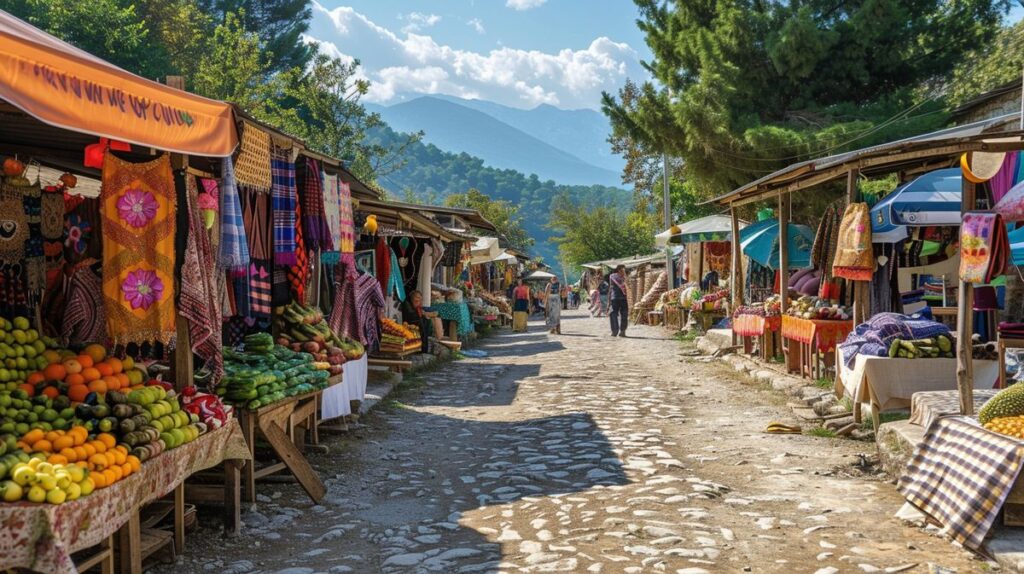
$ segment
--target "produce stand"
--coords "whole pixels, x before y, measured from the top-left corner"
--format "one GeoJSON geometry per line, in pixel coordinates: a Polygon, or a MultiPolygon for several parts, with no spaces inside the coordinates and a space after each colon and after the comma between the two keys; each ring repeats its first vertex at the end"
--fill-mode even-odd
{"type": "Polygon", "coordinates": [[[431,310],[435,311],[442,320],[449,322],[449,337],[453,340],[459,340],[460,338],[473,332],[473,324],[471,314],[467,302],[446,302],[442,303],[432,303],[431,310]]]}
{"type": "Polygon", "coordinates": [[[743,340],[744,352],[748,354],[752,352],[753,340],[757,339],[760,359],[767,361],[776,356],[781,347],[779,337],[782,321],[782,317],[778,315],[768,316],[749,314],[740,314],[733,317],[732,331],[743,340]]]}
{"type": "MultiPolygon", "coordinates": [[[[841,349],[836,351],[836,367],[838,375],[835,382],[835,393],[837,397],[848,397],[853,401],[855,422],[862,422],[862,404],[870,404],[873,421],[877,429],[881,412],[909,408],[916,393],[930,391],[951,391],[956,389],[956,359],[943,357],[908,359],[857,355],[852,369],[846,367],[841,349]]],[[[975,387],[979,389],[991,389],[998,379],[998,361],[975,361],[975,387]]]]}
{"type": "Polygon", "coordinates": [[[673,331],[680,331],[684,329],[688,318],[688,310],[681,307],[670,305],[666,305],[664,308],[664,327],[673,331]]]}
{"type": "Polygon", "coordinates": [[[696,323],[697,327],[700,332],[708,332],[716,322],[729,316],[724,309],[714,309],[710,310],[690,310],[689,315],[696,323]]]}
{"type": "Polygon", "coordinates": [[[785,347],[788,372],[815,379],[825,375],[825,365],[831,362],[831,357],[837,344],[841,343],[853,329],[853,320],[827,320],[805,319],[784,314],[781,324],[781,337],[789,342],[785,347]],[[822,353],[825,358],[818,360],[822,353]]]}
{"type": "MultiPolygon", "coordinates": [[[[73,574],[76,570],[71,554],[102,544],[108,544],[111,536],[117,533],[119,542],[117,556],[122,572],[142,572],[143,534],[138,522],[139,507],[177,491],[175,505],[178,516],[184,503],[181,494],[186,476],[229,460],[249,460],[251,455],[245,446],[241,428],[235,420],[225,426],[208,433],[189,443],[163,453],[151,463],[143,464],[138,472],[105,489],[95,491],[89,496],[58,505],[36,504],[25,502],[0,504],[0,524],[4,525],[5,536],[0,538],[0,569],[23,568],[59,574],[73,574]]],[[[183,528],[179,528],[175,544],[180,548],[183,544],[183,528]]]]}
{"type": "Polygon", "coordinates": [[[256,480],[286,470],[292,474],[315,503],[319,503],[326,492],[326,488],[303,454],[306,431],[312,432],[316,427],[315,419],[318,411],[318,398],[323,391],[319,390],[283,399],[253,411],[239,410],[238,417],[249,455],[253,461],[261,460],[256,457],[256,437],[264,438],[279,460],[256,469],[256,463],[248,465],[242,470],[242,489],[247,502],[256,502],[256,480]]]}

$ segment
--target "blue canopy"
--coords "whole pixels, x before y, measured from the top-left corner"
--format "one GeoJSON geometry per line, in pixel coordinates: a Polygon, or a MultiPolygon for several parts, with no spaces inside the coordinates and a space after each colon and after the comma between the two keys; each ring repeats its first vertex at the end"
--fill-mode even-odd
{"type": "Polygon", "coordinates": [[[895,243],[907,238],[909,234],[906,226],[893,224],[891,206],[893,201],[903,188],[898,188],[873,206],[870,213],[872,228],[872,243],[895,243]]]}
{"type": "Polygon", "coordinates": [[[961,200],[962,192],[961,169],[957,167],[932,171],[917,178],[892,194],[891,211],[891,220],[893,224],[915,226],[952,225],[959,226],[961,221],[961,200]]]}
{"type": "MultiPolygon", "coordinates": [[[[779,262],[779,225],[777,220],[764,220],[751,225],[740,231],[741,247],[742,252],[758,263],[772,269],[777,269],[779,262]]],[[[810,253],[815,235],[808,226],[798,224],[788,223],[788,252],[789,264],[791,268],[805,268],[810,266],[810,253]]]]}
{"type": "Polygon", "coordinates": [[[1017,229],[1013,230],[1008,233],[1012,263],[1017,266],[1024,265],[1024,226],[1017,229]]]}

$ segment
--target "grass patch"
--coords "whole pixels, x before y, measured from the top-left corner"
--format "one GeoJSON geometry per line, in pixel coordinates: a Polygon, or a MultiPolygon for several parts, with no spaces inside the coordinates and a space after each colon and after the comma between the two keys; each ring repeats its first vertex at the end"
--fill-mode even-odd
{"type": "Polygon", "coordinates": [[[816,428],[807,429],[804,434],[811,436],[822,438],[836,438],[837,436],[835,431],[822,427],[814,427],[816,428]]]}
{"type": "Polygon", "coordinates": [[[686,331],[682,331],[677,333],[672,337],[676,340],[685,343],[690,343],[695,342],[698,336],[695,330],[690,330],[686,331]]]}
{"type": "Polygon", "coordinates": [[[409,405],[406,405],[396,398],[389,398],[382,402],[380,406],[381,409],[387,411],[392,411],[396,410],[409,409],[409,405]]]}
{"type": "Polygon", "coordinates": [[[817,379],[814,383],[814,385],[819,388],[826,390],[830,390],[834,389],[834,379],[824,378],[825,377],[817,379]]]}
{"type": "MultiPolygon", "coordinates": [[[[881,413],[879,416],[879,425],[891,422],[910,419],[910,412],[890,412],[888,413],[881,413]]],[[[864,421],[860,424],[863,430],[873,430],[873,421],[870,417],[866,417],[864,421]]]]}

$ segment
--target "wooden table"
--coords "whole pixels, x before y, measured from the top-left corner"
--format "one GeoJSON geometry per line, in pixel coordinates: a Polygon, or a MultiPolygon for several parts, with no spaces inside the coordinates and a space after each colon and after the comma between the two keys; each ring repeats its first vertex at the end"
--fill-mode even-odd
{"type": "Polygon", "coordinates": [[[242,470],[241,482],[245,499],[249,502],[256,502],[256,480],[287,469],[297,480],[314,502],[319,503],[326,492],[326,488],[303,454],[306,432],[315,433],[319,402],[318,398],[322,391],[318,390],[287,398],[253,411],[239,409],[239,421],[253,461],[242,470]],[[264,438],[278,457],[278,461],[256,469],[255,445],[257,436],[264,438]]]}
{"type": "Polygon", "coordinates": [[[782,338],[790,342],[784,349],[788,373],[798,373],[803,377],[818,379],[824,377],[827,366],[834,363],[834,353],[836,345],[843,341],[853,328],[853,320],[826,320],[806,319],[785,315],[782,317],[781,330],[782,338]]]}
{"type": "Polygon", "coordinates": [[[760,358],[765,361],[769,361],[776,356],[781,349],[781,343],[779,335],[782,320],[781,316],[764,317],[760,315],[743,314],[733,317],[733,332],[743,340],[744,353],[751,354],[753,350],[753,340],[759,341],[758,349],[760,358]]]}

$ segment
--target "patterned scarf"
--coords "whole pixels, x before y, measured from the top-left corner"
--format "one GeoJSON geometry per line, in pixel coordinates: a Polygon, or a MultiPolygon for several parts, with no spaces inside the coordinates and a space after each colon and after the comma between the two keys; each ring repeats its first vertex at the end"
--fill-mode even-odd
{"type": "Polygon", "coordinates": [[[302,206],[303,237],[307,251],[330,251],[334,249],[330,228],[326,217],[324,193],[322,176],[318,161],[306,157],[302,185],[300,189],[300,199],[302,206]]]}
{"type": "Polygon", "coordinates": [[[106,342],[106,317],[101,276],[91,268],[97,261],[93,259],[85,259],[71,269],[68,280],[67,295],[60,332],[62,344],[95,342],[101,344],[106,342]]]}
{"type": "Polygon", "coordinates": [[[175,268],[176,196],[169,156],[165,154],[155,160],[139,164],[128,163],[109,153],[105,156],[102,176],[101,207],[103,230],[103,290],[107,315],[108,332],[115,345],[158,341],[167,344],[176,334],[175,320],[174,273],[175,268]]]}
{"type": "Polygon", "coordinates": [[[456,267],[460,260],[462,246],[462,242],[450,242],[445,244],[444,253],[440,260],[440,264],[445,267],[456,267]]]}
{"type": "Polygon", "coordinates": [[[350,184],[339,179],[340,212],[339,221],[341,243],[336,247],[341,253],[354,254],[356,238],[350,184]]]}
{"type": "Polygon", "coordinates": [[[0,263],[12,265],[20,263],[26,258],[26,243],[30,237],[28,220],[22,195],[21,189],[7,184],[0,184],[0,263]]]}
{"type": "Polygon", "coordinates": [[[370,274],[363,274],[356,281],[354,287],[356,307],[360,326],[359,333],[359,341],[369,350],[376,350],[379,345],[379,323],[378,316],[379,312],[386,304],[379,284],[370,274]]]}
{"type": "Polygon", "coordinates": [[[306,304],[306,288],[309,278],[309,259],[305,244],[301,221],[303,208],[297,204],[295,208],[296,217],[295,236],[295,264],[288,269],[288,279],[291,286],[292,297],[301,304],[306,304]]]}
{"type": "Polygon", "coordinates": [[[360,323],[356,304],[355,285],[359,277],[352,264],[342,263],[335,267],[336,288],[334,304],[329,317],[329,325],[333,332],[338,333],[355,340],[362,340],[360,333],[360,323]]]}
{"type": "Polygon", "coordinates": [[[329,228],[332,245],[332,251],[336,252],[340,250],[342,244],[341,229],[341,192],[338,175],[324,173],[324,209],[327,223],[329,228]]]}
{"type": "Polygon", "coordinates": [[[273,179],[272,194],[274,262],[279,265],[294,265],[296,248],[295,239],[297,201],[295,167],[291,161],[289,152],[273,145],[271,162],[273,179]]]}
{"type": "Polygon", "coordinates": [[[249,293],[250,309],[253,316],[259,318],[269,318],[272,313],[272,287],[269,261],[264,261],[253,259],[250,264],[249,271],[249,293]]]}
{"type": "Polygon", "coordinates": [[[267,260],[271,258],[272,250],[271,246],[270,219],[270,196],[252,189],[248,189],[239,194],[244,198],[243,217],[250,259],[267,260]]]}
{"type": "Polygon", "coordinates": [[[181,274],[179,301],[179,313],[187,320],[192,351],[204,361],[213,374],[213,386],[219,381],[223,374],[222,337],[222,324],[217,294],[216,279],[217,275],[216,264],[208,233],[203,224],[202,216],[198,207],[198,190],[195,177],[186,174],[186,195],[189,227],[185,254],[181,274]]]}
{"type": "MultiPolygon", "coordinates": [[[[222,163],[222,177],[220,193],[221,203],[220,213],[221,233],[221,240],[218,258],[218,265],[223,269],[233,274],[244,274],[248,265],[250,258],[241,207],[231,159],[227,156],[222,163]]],[[[209,188],[211,180],[203,180],[203,185],[209,188]]]]}

